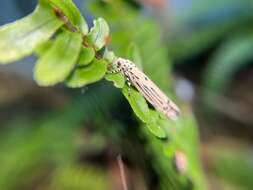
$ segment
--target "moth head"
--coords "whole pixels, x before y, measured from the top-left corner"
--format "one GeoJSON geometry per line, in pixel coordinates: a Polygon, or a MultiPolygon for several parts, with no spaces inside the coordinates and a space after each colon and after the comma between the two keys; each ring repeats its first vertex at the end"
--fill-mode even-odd
{"type": "Polygon", "coordinates": [[[122,64],[120,60],[119,60],[116,62],[117,68],[120,68],[122,64]]]}
{"type": "Polygon", "coordinates": [[[122,68],[124,65],[124,60],[122,58],[118,58],[116,61],[116,67],[118,68],[122,68]]]}

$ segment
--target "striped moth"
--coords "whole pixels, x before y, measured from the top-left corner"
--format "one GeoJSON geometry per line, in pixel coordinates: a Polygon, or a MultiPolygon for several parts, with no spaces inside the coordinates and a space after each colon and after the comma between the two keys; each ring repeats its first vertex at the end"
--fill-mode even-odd
{"type": "Polygon", "coordinates": [[[171,101],[156,85],[153,81],[148,78],[139,68],[137,68],[135,64],[129,60],[121,58],[117,58],[113,63],[114,68],[115,66],[115,71],[112,72],[121,72],[126,78],[127,82],[130,87],[131,83],[145,98],[154,108],[161,112],[169,118],[174,120],[178,117],[180,113],[179,109],[176,104],[171,101]]]}

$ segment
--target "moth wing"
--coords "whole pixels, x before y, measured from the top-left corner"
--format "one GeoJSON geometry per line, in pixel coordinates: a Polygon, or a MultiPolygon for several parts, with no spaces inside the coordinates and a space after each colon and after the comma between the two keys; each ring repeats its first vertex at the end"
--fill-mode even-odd
{"type": "Polygon", "coordinates": [[[165,94],[165,93],[160,90],[153,81],[148,78],[143,72],[136,67],[134,67],[128,74],[130,79],[133,84],[138,90],[156,109],[164,114],[169,118],[174,120],[178,117],[180,113],[179,109],[176,104],[171,101],[165,94]]]}

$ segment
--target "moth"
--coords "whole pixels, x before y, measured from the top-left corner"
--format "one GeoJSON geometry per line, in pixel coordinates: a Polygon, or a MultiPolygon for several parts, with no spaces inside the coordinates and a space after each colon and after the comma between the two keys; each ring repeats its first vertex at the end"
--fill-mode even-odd
{"type": "Polygon", "coordinates": [[[121,58],[117,58],[113,63],[114,69],[113,73],[120,72],[126,77],[127,83],[130,87],[131,83],[145,98],[155,109],[161,112],[170,119],[175,120],[177,119],[180,113],[180,111],[176,104],[171,101],[165,94],[165,93],[161,91],[157,85],[144,74],[134,63],[129,60],[121,58]]]}

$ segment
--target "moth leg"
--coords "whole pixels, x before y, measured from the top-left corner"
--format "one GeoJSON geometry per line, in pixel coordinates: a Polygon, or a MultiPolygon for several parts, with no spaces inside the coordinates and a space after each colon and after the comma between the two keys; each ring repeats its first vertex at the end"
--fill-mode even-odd
{"type": "Polygon", "coordinates": [[[109,64],[108,68],[107,69],[107,74],[115,74],[121,72],[121,69],[119,67],[115,67],[113,64],[109,64]]]}
{"type": "Polygon", "coordinates": [[[129,77],[126,77],[126,79],[128,87],[128,96],[130,96],[131,87],[131,83],[129,77]]]}
{"type": "Polygon", "coordinates": [[[109,74],[115,74],[120,72],[120,69],[113,69],[115,70],[110,70],[106,72],[109,74]]]}

